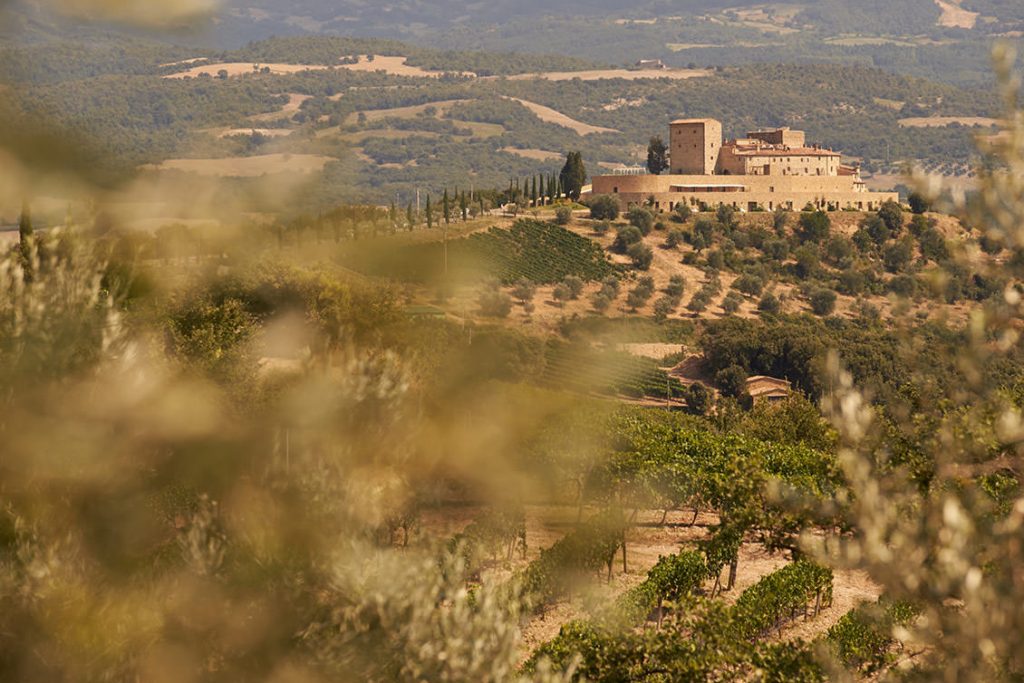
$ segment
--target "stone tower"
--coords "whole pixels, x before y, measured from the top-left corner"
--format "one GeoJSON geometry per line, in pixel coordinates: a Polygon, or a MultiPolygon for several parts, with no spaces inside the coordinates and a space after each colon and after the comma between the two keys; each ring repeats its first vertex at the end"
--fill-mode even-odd
{"type": "Polygon", "coordinates": [[[685,119],[672,122],[670,130],[671,173],[679,175],[713,175],[716,171],[723,141],[722,125],[719,121],[712,119],[685,119]]]}

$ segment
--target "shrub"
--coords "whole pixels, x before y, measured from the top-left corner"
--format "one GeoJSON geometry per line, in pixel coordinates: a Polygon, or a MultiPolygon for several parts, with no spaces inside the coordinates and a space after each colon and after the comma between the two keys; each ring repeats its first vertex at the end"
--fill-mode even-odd
{"type": "Polygon", "coordinates": [[[761,278],[751,274],[743,274],[733,283],[733,287],[743,293],[749,296],[756,296],[761,294],[764,284],[761,278]]]}
{"type": "Polygon", "coordinates": [[[643,270],[649,269],[653,259],[653,250],[648,246],[639,242],[631,245],[627,248],[627,254],[632,261],[634,267],[643,270]]]}
{"type": "Polygon", "coordinates": [[[807,279],[816,275],[819,269],[819,259],[818,252],[809,246],[801,246],[794,254],[796,261],[796,275],[802,279],[807,279]]]}
{"type": "Polygon", "coordinates": [[[818,316],[826,316],[830,315],[834,312],[837,298],[836,292],[825,289],[819,289],[811,294],[810,299],[811,310],[818,316]]]}
{"type": "Polygon", "coordinates": [[[777,314],[781,309],[781,304],[778,298],[774,294],[769,292],[763,295],[758,304],[758,311],[765,314],[777,314]]]}
{"type": "Polygon", "coordinates": [[[636,206],[629,209],[627,216],[629,223],[639,229],[644,236],[650,234],[654,227],[654,216],[652,212],[644,207],[636,206]]]}
{"type": "Polygon", "coordinates": [[[486,317],[505,318],[510,314],[512,307],[512,299],[505,293],[499,290],[493,289],[488,289],[481,294],[479,300],[480,314],[486,317]]]}
{"type": "Polygon", "coordinates": [[[691,217],[692,211],[688,204],[684,203],[680,203],[675,206],[673,212],[672,219],[677,222],[684,223],[691,217]]]}
{"type": "Polygon", "coordinates": [[[808,213],[803,213],[800,218],[798,235],[802,241],[807,241],[817,243],[823,242],[829,235],[831,224],[830,218],[826,212],[820,210],[808,213]]]}
{"type": "Polygon", "coordinates": [[[591,299],[591,304],[596,312],[603,313],[609,308],[613,300],[609,297],[602,291],[602,292],[595,293],[591,299]]]}
{"type": "Polygon", "coordinates": [[[596,222],[593,227],[594,232],[600,236],[602,236],[609,232],[611,228],[611,222],[606,220],[596,222]]]}
{"type": "Polygon", "coordinates": [[[584,287],[584,283],[582,279],[576,276],[567,276],[563,282],[563,283],[568,289],[570,294],[570,298],[574,300],[579,298],[583,291],[584,287]]]}
{"type": "Polygon", "coordinates": [[[654,309],[654,319],[660,322],[665,320],[676,309],[676,305],[669,297],[662,297],[655,302],[654,309]]]}
{"type": "Polygon", "coordinates": [[[642,242],[643,236],[640,230],[632,225],[619,228],[612,248],[621,253],[627,253],[628,248],[633,245],[642,242]]]}
{"type": "Polygon", "coordinates": [[[560,206],[555,209],[556,223],[563,226],[568,225],[571,221],[573,214],[573,212],[571,208],[567,206],[560,206]]]}
{"type": "Polygon", "coordinates": [[[783,239],[774,239],[765,241],[762,252],[769,258],[775,261],[780,262],[784,261],[787,257],[789,253],[789,245],[787,241],[783,239]]]}
{"type": "Polygon", "coordinates": [[[671,276],[667,287],[666,288],[666,294],[672,297],[681,297],[685,290],[685,278],[681,275],[677,274],[671,276]]]}
{"type": "Polygon", "coordinates": [[[621,285],[619,280],[614,276],[607,276],[602,282],[602,287],[601,291],[609,296],[609,298],[614,299],[618,296],[621,290],[621,285]]]}
{"type": "Polygon", "coordinates": [[[707,254],[706,260],[707,266],[716,270],[721,270],[725,265],[725,258],[721,250],[716,249],[711,251],[707,254]]]}
{"type": "Polygon", "coordinates": [[[620,205],[618,197],[614,195],[600,195],[591,200],[590,207],[590,218],[597,220],[615,220],[619,217],[620,211],[620,205]]]}
{"type": "Polygon", "coordinates": [[[678,247],[683,241],[683,232],[677,229],[668,230],[664,243],[667,248],[674,249],[678,247]]]}
{"type": "Polygon", "coordinates": [[[898,273],[905,269],[910,262],[913,256],[913,245],[909,236],[907,239],[896,242],[887,246],[883,252],[883,260],[886,270],[892,273],[898,273]]]}
{"type": "Polygon", "coordinates": [[[560,305],[572,298],[571,291],[565,283],[560,283],[553,288],[553,297],[560,305]]]}
{"type": "Polygon", "coordinates": [[[789,218],[789,212],[779,206],[773,211],[772,218],[773,228],[778,236],[782,236],[785,232],[789,218]]]}
{"type": "Polygon", "coordinates": [[[911,209],[912,213],[920,215],[930,210],[930,203],[920,192],[912,192],[908,197],[908,202],[911,209]]]}
{"type": "Polygon", "coordinates": [[[512,291],[513,296],[524,303],[534,298],[536,291],[536,285],[531,281],[525,278],[521,278],[515,282],[512,291]]]}
{"type": "Polygon", "coordinates": [[[730,292],[725,298],[722,303],[722,307],[725,313],[731,315],[736,313],[739,309],[743,301],[742,296],[735,292],[730,292]]]}
{"type": "Polygon", "coordinates": [[[944,236],[935,228],[929,226],[920,233],[919,242],[920,253],[924,259],[938,262],[942,262],[949,258],[949,253],[944,236]]]}
{"type": "Polygon", "coordinates": [[[646,303],[649,299],[650,295],[642,291],[634,289],[628,293],[626,302],[631,311],[635,311],[646,303]]]}
{"type": "Polygon", "coordinates": [[[895,294],[902,297],[909,298],[913,297],[916,293],[917,289],[917,279],[910,275],[904,274],[894,277],[889,284],[889,290],[895,294]]]}
{"type": "Polygon", "coordinates": [[[703,312],[707,307],[709,303],[709,297],[702,291],[694,295],[688,304],[687,309],[695,313],[703,312]]]}

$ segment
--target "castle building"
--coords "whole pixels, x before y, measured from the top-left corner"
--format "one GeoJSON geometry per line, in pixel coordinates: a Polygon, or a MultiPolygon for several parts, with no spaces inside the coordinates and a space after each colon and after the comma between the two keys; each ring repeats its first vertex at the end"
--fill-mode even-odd
{"type": "Polygon", "coordinates": [[[898,201],[897,193],[870,192],[861,178],[859,168],[843,164],[841,154],[817,145],[808,146],[804,132],[786,128],[752,131],[744,138],[724,141],[722,123],[713,119],[685,119],[671,122],[669,144],[670,172],[663,175],[610,173],[593,178],[592,194],[617,194],[624,204],[646,204],[653,198],[655,210],[671,211],[682,202],[696,209],[726,204],[743,211],[783,209],[800,210],[808,205],[825,210],[874,210],[887,201],[898,201]]]}

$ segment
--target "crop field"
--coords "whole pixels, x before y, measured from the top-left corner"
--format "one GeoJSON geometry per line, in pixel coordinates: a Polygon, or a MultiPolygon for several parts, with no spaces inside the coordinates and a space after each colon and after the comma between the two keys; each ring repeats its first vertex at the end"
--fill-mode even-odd
{"type": "MultiPolygon", "coordinates": [[[[588,239],[553,224],[521,219],[510,228],[495,228],[447,242],[447,263],[450,275],[456,279],[490,277],[508,283],[524,277],[537,284],[558,282],[571,274],[587,281],[599,279],[616,271],[607,260],[601,248],[588,239]]],[[[435,281],[443,275],[445,262],[445,248],[442,243],[433,242],[389,249],[376,244],[364,249],[355,249],[342,260],[353,269],[402,281],[435,281]]]]}

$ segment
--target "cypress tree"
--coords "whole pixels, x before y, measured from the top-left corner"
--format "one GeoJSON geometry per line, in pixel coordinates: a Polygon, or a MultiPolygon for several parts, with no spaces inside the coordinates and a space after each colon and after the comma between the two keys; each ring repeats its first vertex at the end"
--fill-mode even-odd
{"type": "Polygon", "coordinates": [[[33,278],[31,258],[31,247],[34,235],[34,230],[32,225],[30,205],[26,198],[23,202],[22,211],[19,220],[19,246],[25,282],[31,282],[33,278]]]}
{"type": "Polygon", "coordinates": [[[531,202],[534,207],[538,206],[538,187],[537,178],[535,175],[532,180],[531,197],[531,202]]]}
{"type": "Polygon", "coordinates": [[[541,205],[547,205],[546,197],[545,176],[541,173],[539,180],[539,189],[538,193],[541,201],[541,205]]]}
{"type": "Polygon", "coordinates": [[[408,229],[411,231],[415,225],[413,203],[410,201],[407,206],[406,216],[408,229]]]}
{"type": "Polygon", "coordinates": [[[430,195],[428,194],[426,202],[426,217],[428,229],[433,229],[433,217],[431,199],[430,195]]]}
{"type": "Polygon", "coordinates": [[[462,219],[465,223],[468,219],[468,205],[466,195],[464,191],[463,191],[460,196],[459,202],[462,219]]]}
{"type": "Polygon", "coordinates": [[[451,212],[451,207],[448,190],[445,188],[443,196],[443,218],[446,225],[450,224],[451,212]]]}
{"type": "Polygon", "coordinates": [[[574,201],[579,200],[586,177],[586,171],[582,160],[582,156],[579,151],[568,153],[565,166],[563,167],[560,177],[562,188],[566,196],[574,201]]]}

